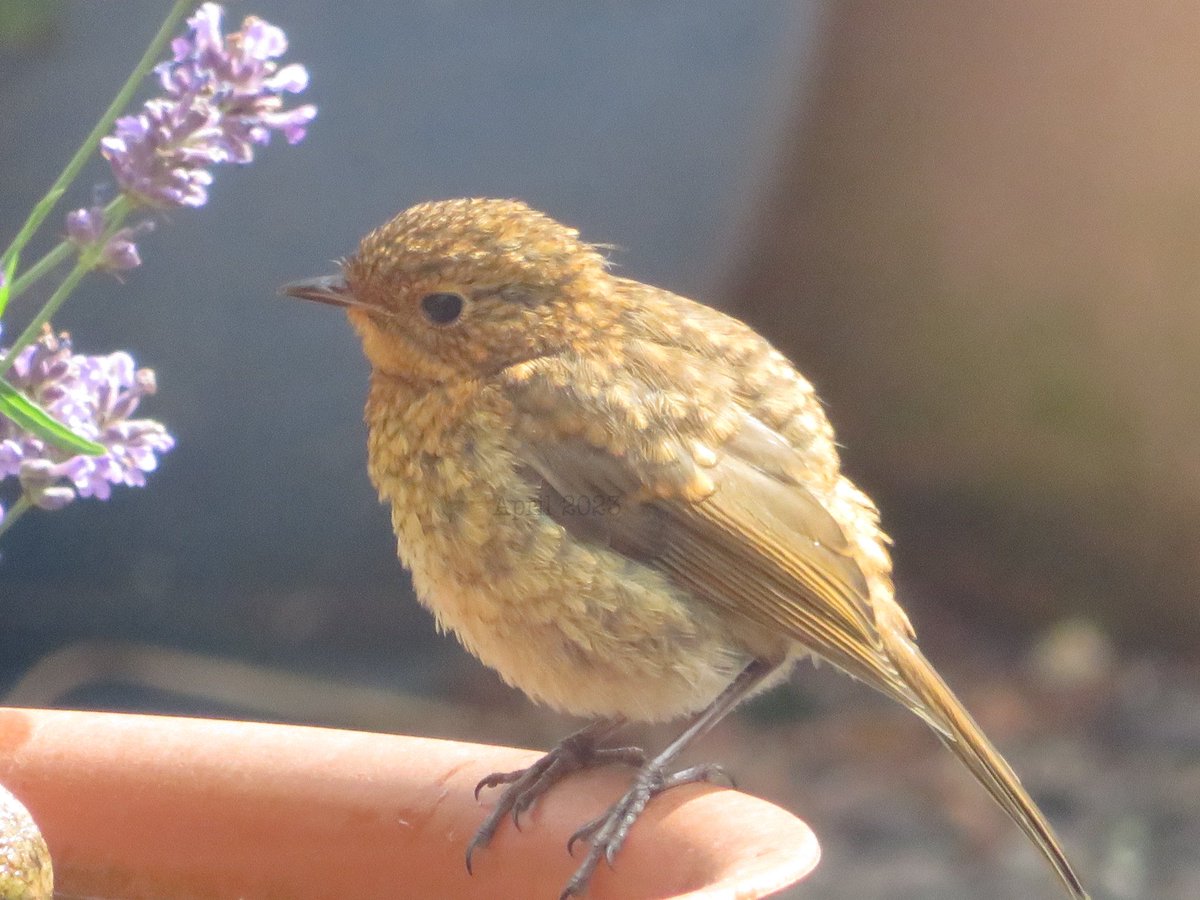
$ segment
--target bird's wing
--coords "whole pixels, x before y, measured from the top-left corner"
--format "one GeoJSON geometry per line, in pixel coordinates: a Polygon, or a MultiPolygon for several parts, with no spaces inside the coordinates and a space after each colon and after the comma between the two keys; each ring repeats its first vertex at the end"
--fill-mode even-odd
{"type": "Polygon", "coordinates": [[[920,706],[883,647],[865,575],[840,524],[805,482],[806,461],[777,433],[727,397],[722,409],[709,395],[692,404],[625,377],[617,393],[585,361],[543,357],[507,374],[506,392],[514,404],[517,460],[542,494],[542,508],[576,538],[600,544],[660,570],[676,585],[730,617],[741,617],[772,633],[781,633],[912,708],[920,706]]]}
{"type": "Polygon", "coordinates": [[[1051,827],[1010,768],[916,646],[907,619],[886,589],[872,596],[871,577],[887,577],[869,558],[873,549],[857,540],[855,528],[874,530],[873,508],[850,485],[811,460],[737,400],[737,382],[714,367],[710,383],[690,382],[686,395],[637,381],[627,365],[616,389],[609,373],[584,359],[542,358],[507,372],[506,393],[513,399],[517,460],[542,495],[543,509],[579,540],[596,542],[662,571],[673,583],[736,622],[737,617],[786,636],[905,705],[924,719],[1048,858],[1074,897],[1087,898],[1051,827]],[[866,515],[868,521],[844,526],[831,509],[839,487],[854,492],[850,515],[866,515]]]}

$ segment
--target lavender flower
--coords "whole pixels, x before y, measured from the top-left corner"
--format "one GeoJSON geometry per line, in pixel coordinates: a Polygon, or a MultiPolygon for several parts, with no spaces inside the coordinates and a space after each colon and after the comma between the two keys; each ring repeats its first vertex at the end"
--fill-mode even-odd
{"type": "Polygon", "coordinates": [[[73,354],[68,334],[55,335],[47,328],[39,339],[19,353],[9,374],[9,382],[78,434],[104,445],[107,452],[99,456],[71,456],[19,428],[8,419],[0,418],[0,479],[16,476],[31,501],[44,509],[59,509],[78,496],[108,499],[112,485],[144,486],[146,473],[156,469],[157,455],[173,448],[174,440],[160,423],[152,420],[131,418],[142,398],[156,392],[154,373],[148,369],[137,369],[131,356],[123,351],[99,357],[73,354]]]}
{"type": "Polygon", "coordinates": [[[275,60],[287,50],[284,31],[252,15],[244,20],[241,30],[225,36],[221,31],[222,8],[216,3],[204,3],[189,21],[190,35],[172,41],[173,59],[156,67],[165,95],[148,101],[139,114],[117,119],[114,134],[101,140],[101,149],[123,191],[145,205],[160,207],[204,205],[212,176],[207,167],[220,163],[247,163],[253,160],[254,145],[266,145],[276,130],[291,144],[300,141],[317,110],[310,104],[285,110],[283,94],[303,92],[309,80],[305,68],[297,63],[280,67],[275,60]]]}
{"type": "Polygon", "coordinates": [[[134,228],[121,228],[104,240],[106,223],[104,209],[97,206],[90,209],[79,209],[67,214],[66,223],[68,239],[82,249],[92,247],[99,247],[96,267],[115,272],[134,268],[142,263],[134,239],[139,231],[149,230],[153,223],[145,222],[134,228]]]}

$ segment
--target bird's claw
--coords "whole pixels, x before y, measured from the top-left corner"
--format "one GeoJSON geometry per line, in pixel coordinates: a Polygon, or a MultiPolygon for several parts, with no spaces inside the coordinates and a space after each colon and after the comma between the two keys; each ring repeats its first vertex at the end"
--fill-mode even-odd
{"type": "Polygon", "coordinates": [[[474,798],[478,802],[481,791],[488,787],[488,789],[513,782],[520,778],[527,770],[517,770],[517,771],[502,773],[492,773],[480,780],[474,788],[474,798]]]}
{"type": "Polygon", "coordinates": [[[619,762],[642,765],[646,756],[640,749],[631,747],[602,750],[595,747],[596,741],[612,731],[616,723],[602,721],[567,738],[527,769],[510,772],[493,773],[480,780],[475,787],[476,801],[483,789],[508,785],[467,846],[466,865],[468,872],[472,872],[472,858],[476,850],[487,845],[506,816],[511,816],[514,826],[520,831],[520,817],[532,807],[540,797],[567,775],[588,768],[619,762]]]}
{"type": "Polygon", "coordinates": [[[483,789],[507,785],[468,845],[466,859],[467,870],[472,873],[472,859],[476,850],[487,845],[505,818],[510,817],[519,831],[521,816],[558,782],[571,773],[613,763],[635,766],[638,771],[628,791],[603,814],[575,831],[567,842],[568,854],[573,855],[575,844],[584,840],[590,845],[587,854],[564,888],[560,900],[580,895],[584,892],[601,858],[611,867],[632,826],[654,796],[679,785],[720,779],[734,781],[724,769],[716,765],[698,765],[667,775],[663,756],[649,763],[643,750],[636,747],[598,749],[595,742],[612,731],[612,724],[598,723],[567,738],[527,769],[512,772],[494,773],[480,780],[475,789],[476,799],[483,789]]]}
{"type": "Polygon", "coordinates": [[[587,841],[590,845],[588,853],[567,884],[559,900],[579,895],[585,890],[600,860],[604,859],[611,868],[633,825],[651,800],[656,796],[679,785],[713,781],[716,777],[732,783],[733,779],[723,767],[713,764],[703,764],[690,767],[668,775],[660,768],[651,766],[642,769],[625,795],[600,816],[583,825],[572,834],[567,843],[568,853],[573,856],[574,845],[580,841],[587,841]]]}
{"type": "Polygon", "coordinates": [[[588,822],[575,831],[569,838],[567,842],[566,847],[568,854],[573,857],[574,853],[573,849],[575,844],[580,840],[589,841],[605,818],[604,815],[588,822]]]}

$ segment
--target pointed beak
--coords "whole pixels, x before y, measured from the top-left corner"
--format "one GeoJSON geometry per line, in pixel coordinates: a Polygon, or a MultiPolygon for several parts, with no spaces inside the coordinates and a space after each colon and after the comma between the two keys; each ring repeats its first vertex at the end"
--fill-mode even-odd
{"type": "Polygon", "coordinates": [[[288,283],[279,289],[280,294],[296,298],[309,300],[340,307],[348,307],[362,305],[350,292],[343,277],[339,275],[329,275],[288,283]]]}

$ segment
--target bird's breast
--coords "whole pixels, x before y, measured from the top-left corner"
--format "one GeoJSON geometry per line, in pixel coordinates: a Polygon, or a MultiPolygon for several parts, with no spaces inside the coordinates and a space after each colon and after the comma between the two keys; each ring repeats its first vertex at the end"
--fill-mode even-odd
{"type": "Polygon", "coordinates": [[[603,547],[580,541],[542,512],[535,487],[523,477],[511,443],[510,413],[502,395],[477,384],[447,385],[419,393],[385,377],[374,377],[367,407],[369,472],[381,498],[390,505],[401,561],[410,569],[418,598],[471,652],[533,698],[576,715],[619,715],[642,720],[665,720],[707,705],[747,661],[711,610],[697,604],[657,571],[603,547]]]}

